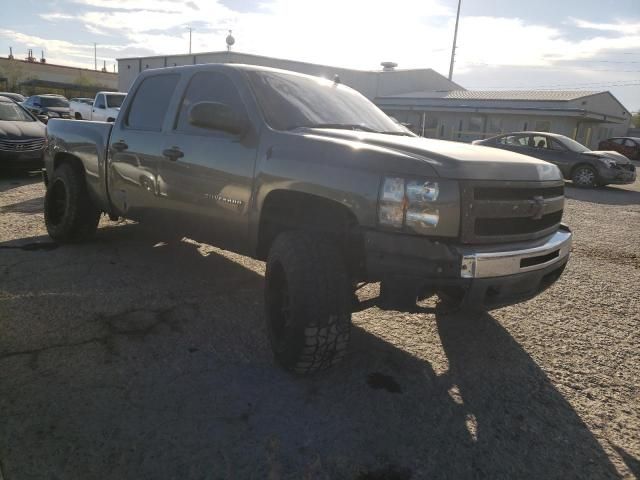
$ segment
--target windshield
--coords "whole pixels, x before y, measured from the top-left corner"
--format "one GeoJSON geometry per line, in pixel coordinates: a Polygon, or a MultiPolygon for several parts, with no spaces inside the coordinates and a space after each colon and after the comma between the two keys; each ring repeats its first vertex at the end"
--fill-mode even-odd
{"type": "Polygon", "coordinates": [[[332,128],[342,128],[389,133],[400,135],[410,135],[406,131],[394,122],[365,97],[351,89],[327,80],[292,74],[276,72],[248,71],[250,82],[268,124],[273,128],[279,130],[290,130],[303,127],[332,128]]]}
{"type": "Polygon", "coordinates": [[[29,114],[24,111],[21,107],[14,103],[4,102],[0,102],[0,121],[12,121],[31,122],[35,121],[29,114]]]}
{"type": "Polygon", "coordinates": [[[107,107],[112,108],[117,108],[121,107],[122,104],[126,96],[127,95],[121,94],[108,94],[106,95],[107,101],[107,107]]]}
{"type": "Polygon", "coordinates": [[[69,108],[69,103],[66,98],[60,97],[40,97],[40,102],[41,106],[46,107],[64,107],[69,108]]]}
{"type": "Polygon", "coordinates": [[[556,139],[568,149],[571,151],[580,153],[583,152],[591,151],[590,149],[576,141],[571,139],[567,137],[557,137],[556,139]]]}

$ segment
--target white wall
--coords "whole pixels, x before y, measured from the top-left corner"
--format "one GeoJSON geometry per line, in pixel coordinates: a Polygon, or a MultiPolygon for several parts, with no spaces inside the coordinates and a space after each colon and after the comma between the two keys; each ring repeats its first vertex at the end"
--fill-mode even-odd
{"type": "Polygon", "coordinates": [[[428,90],[449,90],[462,88],[431,69],[399,70],[390,72],[374,71],[361,71],[275,58],[231,52],[213,52],[203,54],[154,57],[146,57],[118,60],[119,70],[119,79],[118,88],[122,91],[128,91],[136,76],[144,69],[208,63],[242,63],[283,69],[331,79],[337,74],[341,82],[357,90],[370,99],[380,96],[386,96],[428,90]]]}

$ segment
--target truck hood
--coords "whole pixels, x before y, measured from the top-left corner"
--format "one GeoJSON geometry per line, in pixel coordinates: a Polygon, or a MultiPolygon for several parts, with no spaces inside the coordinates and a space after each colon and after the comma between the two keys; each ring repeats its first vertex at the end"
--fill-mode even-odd
{"type": "MultiPolygon", "coordinates": [[[[352,142],[353,149],[363,145],[370,145],[411,156],[417,160],[426,163],[435,170],[438,175],[444,178],[467,180],[541,181],[562,179],[559,169],[553,164],[524,155],[500,149],[457,142],[431,139],[420,137],[399,136],[348,130],[308,128],[303,130],[317,136],[352,142]]],[[[393,172],[393,165],[389,164],[389,170],[393,172]]]]}
{"type": "Polygon", "coordinates": [[[15,140],[24,140],[34,138],[45,138],[45,126],[41,123],[36,121],[30,122],[6,121],[0,121],[0,138],[15,140]]]}

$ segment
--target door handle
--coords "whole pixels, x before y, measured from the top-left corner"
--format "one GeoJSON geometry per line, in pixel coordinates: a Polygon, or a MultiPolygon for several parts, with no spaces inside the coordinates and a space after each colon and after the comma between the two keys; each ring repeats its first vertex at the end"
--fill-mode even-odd
{"type": "Polygon", "coordinates": [[[180,158],[184,157],[184,153],[177,147],[175,146],[168,149],[163,150],[163,155],[172,161],[175,161],[180,158]]]}
{"type": "Polygon", "coordinates": [[[122,140],[120,140],[118,141],[113,143],[111,147],[111,148],[117,152],[120,152],[125,150],[128,149],[128,145],[122,140]]]}

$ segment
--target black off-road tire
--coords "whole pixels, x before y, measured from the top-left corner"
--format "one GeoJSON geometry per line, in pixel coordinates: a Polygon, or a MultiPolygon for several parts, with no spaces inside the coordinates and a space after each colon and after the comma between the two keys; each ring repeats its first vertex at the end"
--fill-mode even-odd
{"type": "Polygon", "coordinates": [[[64,163],[55,170],[49,183],[45,197],[44,215],[46,227],[50,237],[55,240],[62,243],[69,242],[79,242],[90,238],[95,234],[100,217],[101,212],[94,204],[89,195],[84,177],[80,169],[69,163],[64,163]]]}
{"type": "Polygon", "coordinates": [[[599,184],[598,175],[596,171],[593,167],[586,165],[580,165],[573,170],[571,177],[573,185],[579,188],[596,188],[599,184]]]}
{"type": "Polygon", "coordinates": [[[342,360],[346,354],[350,338],[351,322],[351,288],[343,257],[338,247],[329,240],[316,238],[310,233],[290,231],[280,234],[273,243],[268,256],[265,278],[265,304],[267,329],[275,359],[284,369],[300,374],[311,374],[328,368],[342,360]]]}

